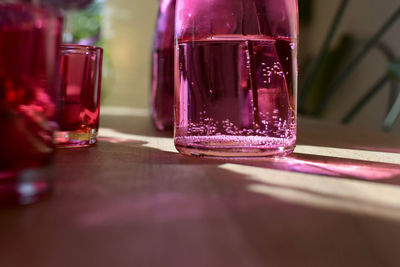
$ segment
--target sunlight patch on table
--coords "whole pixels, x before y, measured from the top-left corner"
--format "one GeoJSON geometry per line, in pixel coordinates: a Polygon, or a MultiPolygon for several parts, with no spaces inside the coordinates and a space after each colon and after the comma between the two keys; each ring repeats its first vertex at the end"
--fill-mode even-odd
{"type": "Polygon", "coordinates": [[[150,117],[150,112],[148,109],[140,108],[136,108],[120,106],[102,106],[100,109],[100,115],[103,116],[127,116],[146,117],[150,117]]]}
{"type": "Polygon", "coordinates": [[[220,167],[222,168],[242,175],[257,183],[247,186],[248,191],[264,194],[291,203],[320,208],[347,212],[355,214],[361,214],[375,217],[393,219],[400,222],[400,187],[395,185],[382,184],[359,180],[355,180],[291,172],[247,166],[236,164],[225,164],[220,167]]]}
{"type": "Polygon", "coordinates": [[[400,154],[396,153],[382,152],[361,150],[326,147],[313,146],[303,145],[298,145],[295,150],[296,153],[300,153],[314,155],[334,157],[341,158],[358,160],[378,162],[385,163],[396,164],[400,164],[400,154]]]}
{"type": "Polygon", "coordinates": [[[177,153],[176,148],[175,150],[173,138],[159,137],[153,137],[138,135],[122,133],[112,129],[106,128],[100,128],[99,133],[99,137],[107,138],[111,138],[114,140],[121,140],[121,144],[123,142],[129,141],[144,142],[143,146],[167,152],[172,152],[177,153]]]}
{"type": "Polygon", "coordinates": [[[365,161],[344,159],[330,161],[331,157],[317,156],[322,158],[312,159],[303,159],[294,157],[284,158],[282,160],[289,164],[292,171],[329,176],[346,177],[350,177],[368,180],[375,180],[390,179],[396,177],[400,177],[400,169],[398,165],[365,161]]]}

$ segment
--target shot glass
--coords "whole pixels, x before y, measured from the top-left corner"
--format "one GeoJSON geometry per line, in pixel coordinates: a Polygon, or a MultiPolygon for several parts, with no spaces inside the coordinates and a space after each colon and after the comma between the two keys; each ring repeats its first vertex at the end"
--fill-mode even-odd
{"type": "Polygon", "coordinates": [[[62,24],[62,16],[57,11],[28,4],[8,3],[0,3],[0,205],[5,203],[22,204],[29,204],[38,200],[51,191],[53,178],[52,163],[54,153],[53,134],[56,127],[56,106],[55,102],[57,91],[52,89],[57,85],[59,54],[59,46],[61,42],[62,24]]]}
{"type": "Polygon", "coordinates": [[[184,154],[200,156],[239,157],[248,157],[285,155],[293,151],[296,143],[297,99],[297,48],[298,26],[298,7],[297,0],[209,0],[205,5],[203,0],[177,0],[175,32],[177,44],[175,70],[175,145],[178,151],[184,154]]]}
{"type": "Polygon", "coordinates": [[[55,141],[56,147],[61,148],[86,147],[96,144],[99,124],[101,84],[102,62],[103,49],[99,47],[67,44],[61,45],[61,94],[58,102],[60,110],[59,129],[55,134],[55,141]]]}

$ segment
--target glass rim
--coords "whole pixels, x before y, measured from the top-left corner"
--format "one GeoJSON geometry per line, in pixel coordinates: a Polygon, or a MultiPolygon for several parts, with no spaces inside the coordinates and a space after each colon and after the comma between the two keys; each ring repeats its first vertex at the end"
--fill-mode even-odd
{"type": "Polygon", "coordinates": [[[98,51],[103,52],[103,48],[98,46],[85,45],[75,44],[63,44],[65,43],[61,44],[60,45],[61,50],[65,49],[77,51],[86,51],[84,52],[91,51],[98,51]]]}

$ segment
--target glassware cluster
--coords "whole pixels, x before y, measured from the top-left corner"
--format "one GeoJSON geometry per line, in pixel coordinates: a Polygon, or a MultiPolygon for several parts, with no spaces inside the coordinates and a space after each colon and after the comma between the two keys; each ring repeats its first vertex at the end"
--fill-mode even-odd
{"type": "MultiPolygon", "coordinates": [[[[297,59],[298,13],[297,0],[161,0],[153,47],[152,90],[153,123],[158,130],[174,129],[175,146],[180,153],[198,156],[243,157],[285,155],[293,151],[296,143],[297,107],[297,59]]],[[[100,47],[61,44],[63,19],[59,12],[51,8],[17,2],[0,4],[0,199],[24,204],[33,202],[51,189],[51,163],[54,153],[54,147],[81,147],[94,145],[97,141],[99,122],[102,59],[103,51],[100,47]]]]}
{"type": "Polygon", "coordinates": [[[29,204],[35,202],[52,190],[54,147],[81,147],[96,144],[99,122],[102,54],[102,49],[97,47],[60,44],[63,30],[63,18],[61,12],[51,7],[17,1],[9,2],[0,2],[0,205],[6,203],[29,204]]]}

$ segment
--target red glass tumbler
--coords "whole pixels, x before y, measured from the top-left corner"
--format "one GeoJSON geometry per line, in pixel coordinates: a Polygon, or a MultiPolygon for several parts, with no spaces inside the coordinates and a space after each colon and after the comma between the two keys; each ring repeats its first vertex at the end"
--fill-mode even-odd
{"type": "Polygon", "coordinates": [[[176,17],[176,37],[177,43],[175,71],[175,146],[181,153],[200,156],[243,157],[285,155],[293,151],[296,143],[297,51],[298,23],[298,5],[296,0],[206,0],[177,0],[176,17]]]}
{"type": "Polygon", "coordinates": [[[67,44],[61,45],[61,94],[58,102],[60,109],[59,129],[55,135],[55,141],[56,147],[61,148],[86,147],[96,144],[99,122],[101,84],[102,62],[103,49],[99,47],[67,44]]]}
{"type": "Polygon", "coordinates": [[[55,103],[58,72],[59,66],[59,45],[61,41],[62,23],[62,18],[57,11],[26,4],[11,3],[0,3],[0,203],[9,203],[28,204],[34,202],[51,190],[52,176],[51,163],[54,155],[53,136],[55,127],[56,107],[55,103]]]}

